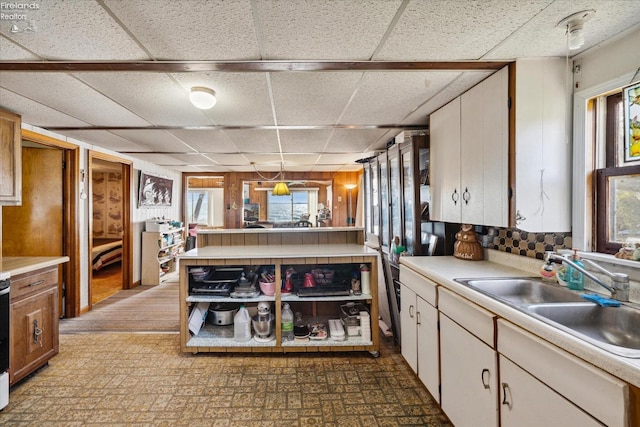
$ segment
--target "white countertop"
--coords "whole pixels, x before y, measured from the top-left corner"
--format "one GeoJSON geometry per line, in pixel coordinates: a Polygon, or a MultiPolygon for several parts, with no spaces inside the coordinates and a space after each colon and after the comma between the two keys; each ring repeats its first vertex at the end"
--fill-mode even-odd
{"type": "Polygon", "coordinates": [[[615,376],[640,388],[640,359],[627,358],[615,355],[610,353],[538,320],[515,308],[484,295],[452,279],[459,278],[498,277],[518,276],[523,277],[532,277],[531,263],[517,264],[523,257],[511,255],[516,267],[490,261],[472,261],[462,260],[452,257],[400,257],[400,264],[408,267],[418,273],[428,277],[438,284],[455,292],[516,325],[615,376]]]}
{"type": "Polygon", "coordinates": [[[179,259],[240,259],[263,258],[289,258],[322,257],[363,256],[379,255],[377,251],[366,246],[355,244],[323,244],[321,245],[285,245],[263,246],[259,245],[253,246],[210,246],[191,250],[179,255],[179,259]]]}
{"type": "Polygon", "coordinates": [[[288,233],[309,233],[335,231],[359,231],[364,232],[364,228],[360,227],[348,227],[283,227],[261,228],[249,228],[227,229],[196,229],[198,234],[248,234],[279,233],[283,232],[288,233]]]}
{"type": "Polygon", "coordinates": [[[65,256],[47,257],[26,257],[4,257],[0,258],[0,276],[8,274],[7,278],[21,274],[26,273],[43,268],[65,263],[69,261],[69,257],[65,256]]]}

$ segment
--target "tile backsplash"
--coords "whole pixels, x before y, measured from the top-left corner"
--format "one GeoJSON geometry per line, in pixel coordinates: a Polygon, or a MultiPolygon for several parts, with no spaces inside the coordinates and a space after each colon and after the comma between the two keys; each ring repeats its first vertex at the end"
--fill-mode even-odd
{"type": "Polygon", "coordinates": [[[493,249],[505,252],[538,259],[543,259],[545,251],[556,251],[560,249],[572,249],[572,238],[571,233],[536,233],[515,229],[511,229],[491,227],[477,227],[476,230],[480,241],[485,248],[493,249]]]}

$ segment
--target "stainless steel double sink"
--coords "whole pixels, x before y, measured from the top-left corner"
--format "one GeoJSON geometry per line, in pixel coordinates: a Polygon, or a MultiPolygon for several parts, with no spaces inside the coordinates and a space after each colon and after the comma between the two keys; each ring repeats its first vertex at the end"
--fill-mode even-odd
{"type": "Polygon", "coordinates": [[[536,278],[501,278],[454,279],[456,281],[483,294],[507,304],[535,318],[616,355],[633,358],[640,358],[640,310],[624,305],[617,307],[604,307],[592,302],[588,302],[580,297],[581,292],[576,292],[552,283],[545,282],[536,278]]]}

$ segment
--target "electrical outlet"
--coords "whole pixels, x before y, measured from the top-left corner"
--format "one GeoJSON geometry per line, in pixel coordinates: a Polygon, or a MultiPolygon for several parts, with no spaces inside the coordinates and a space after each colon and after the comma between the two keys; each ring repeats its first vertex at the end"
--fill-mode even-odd
{"type": "Polygon", "coordinates": [[[338,196],[337,199],[338,202],[342,202],[342,197],[340,196],[338,196]]]}

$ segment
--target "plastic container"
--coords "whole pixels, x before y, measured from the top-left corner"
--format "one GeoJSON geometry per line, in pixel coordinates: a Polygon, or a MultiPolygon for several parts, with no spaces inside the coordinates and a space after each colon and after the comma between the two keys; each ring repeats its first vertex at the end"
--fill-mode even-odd
{"type": "Polygon", "coordinates": [[[281,322],[282,342],[289,341],[293,341],[295,337],[294,334],[294,315],[288,303],[284,303],[283,306],[281,316],[281,322]]]}
{"type": "MultiPolygon", "coordinates": [[[[569,265],[567,268],[567,284],[569,289],[576,290],[584,290],[584,275],[580,271],[569,265]]],[[[583,268],[584,268],[584,264],[580,261],[577,253],[577,249],[574,249],[574,253],[572,259],[573,262],[583,268]]]]}
{"type": "Polygon", "coordinates": [[[251,318],[250,314],[244,305],[241,305],[238,311],[234,317],[234,340],[236,341],[243,342],[251,340],[252,336],[251,323],[251,318]]]}
{"type": "Polygon", "coordinates": [[[363,294],[369,295],[371,294],[370,281],[370,272],[369,268],[366,264],[362,264],[360,267],[361,279],[360,278],[361,286],[361,290],[363,294]]]}

